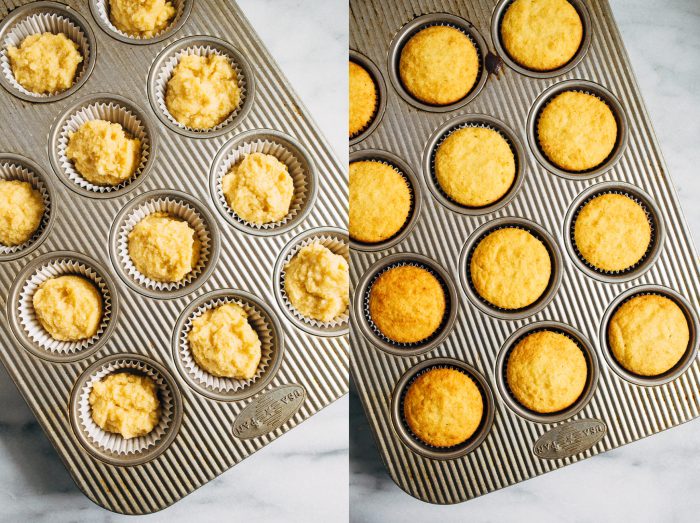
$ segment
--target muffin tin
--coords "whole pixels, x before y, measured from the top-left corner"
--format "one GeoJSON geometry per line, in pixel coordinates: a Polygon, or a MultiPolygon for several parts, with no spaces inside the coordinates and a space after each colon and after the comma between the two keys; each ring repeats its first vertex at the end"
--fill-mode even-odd
{"type": "Polygon", "coordinates": [[[348,256],[348,241],[344,231],[347,197],[345,167],[336,159],[240,10],[233,2],[175,0],[180,14],[172,27],[150,40],[118,36],[100,17],[106,2],[69,0],[65,3],[0,1],[0,33],[3,46],[16,23],[29,16],[57,13],[82,22],[90,41],[90,58],[78,84],[58,96],[25,97],[0,77],[3,117],[0,138],[0,178],[31,180],[50,204],[39,232],[23,246],[0,251],[0,294],[5,318],[0,324],[1,359],[81,490],[98,505],[123,514],[145,514],[165,508],[259,450],[347,392],[348,352],[347,320],[333,326],[314,326],[291,314],[279,297],[279,257],[301,239],[327,241],[348,256]],[[214,132],[191,132],[170,123],[158,104],[149,102],[149,82],[173,53],[201,45],[234,58],[245,75],[246,96],[237,115],[214,132]],[[277,227],[258,230],[235,221],[220,204],[210,182],[219,160],[226,162],[232,149],[259,139],[276,143],[295,156],[300,169],[298,205],[293,218],[277,227]],[[181,345],[188,320],[208,306],[232,300],[246,307],[265,346],[265,368],[251,383],[214,384],[193,369],[181,345]],[[134,213],[146,213],[163,208],[191,221],[203,241],[204,263],[184,285],[164,286],[138,276],[123,255],[123,230],[134,213]],[[83,186],[61,154],[65,127],[95,115],[116,121],[148,141],[148,154],[137,177],[113,191],[83,186]],[[30,286],[49,273],[83,273],[100,287],[107,319],[98,336],[78,346],[49,343],[31,320],[30,286]],[[92,382],[104,374],[122,369],[154,377],[165,415],[153,438],[138,438],[133,444],[95,429],[84,401],[92,382]]]}
{"type": "Polygon", "coordinates": [[[456,312],[455,324],[441,341],[418,351],[387,346],[372,333],[371,320],[362,314],[357,293],[354,299],[351,371],[384,462],[392,479],[409,494],[425,501],[442,504],[459,503],[598,454],[700,416],[700,366],[697,361],[698,303],[700,277],[693,245],[607,1],[570,0],[583,19],[585,38],[572,61],[556,72],[539,73],[522,69],[504,54],[497,29],[510,0],[482,2],[351,0],[350,48],[378,66],[380,77],[391,79],[381,93],[384,112],[378,124],[351,142],[351,159],[396,157],[407,173],[416,172],[415,197],[422,204],[408,231],[376,250],[352,243],[351,280],[359,294],[386,263],[410,262],[418,257],[443,270],[447,285],[459,289],[452,306],[456,312]],[[468,124],[494,126],[510,134],[520,170],[511,194],[487,209],[468,209],[451,203],[434,184],[431,160],[435,146],[449,129],[468,124]],[[469,31],[481,43],[482,81],[466,99],[447,107],[424,107],[407,98],[396,73],[400,42],[417,27],[446,22],[469,31]],[[485,417],[483,430],[459,449],[433,449],[414,439],[402,421],[400,402],[407,383],[425,368],[447,365],[481,377],[493,420],[485,417]],[[548,292],[534,305],[518,311],[498,310],[483,302],[470,287],[467,261],[474,245],[486,231],[508,225],[527,228],[546,242],[554,266],[548,292]],[[524,333],[543,328],[553,329],[575,339],[589,361],[589,378],[583,394],[571,408],[542,417],[521,407],[510,394],[503,373],[510,348],[524,333]],[[690,325],[691,340],[684,358],[666,374],[652,380],[631,375],[618,367],[607,346],[606,329],[609,318],[622,301],[635,294],[652,292],[671,297],[680,305],[690,325]],[[535,130],[538,114],[551,97],[567,89],[592,93],[610,106],[618,122],[617,146],[601,167],[582,174],[556,169],[540,152],[535,130]],[[585,200],[601,192],[625,193],[642,203],[653,225],[653,242],[642,263],[621,274],[605,274],[586,266],[579,258],[571,239],[571,221],[585,200]]]}

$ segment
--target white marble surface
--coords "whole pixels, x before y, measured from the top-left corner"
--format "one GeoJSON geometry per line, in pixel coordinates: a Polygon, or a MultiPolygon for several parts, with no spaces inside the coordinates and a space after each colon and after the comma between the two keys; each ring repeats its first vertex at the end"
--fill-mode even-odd
{"type": "MultiPolygon", "coordinates": [[[[583,462],[466,503],[449,507],[432,506],[411,498],[394,485],[382,466],[357,397],[352,394],[350,419],[351,433],[351,521],[360,522],[430,521],[519,522],[621,522],[698,522],[700,505],[697,487],[700,482],[700,421],[696,421],[583,462]]],[[[610,0],[619,25],[670,172],[679,191],[685,213],[696,239],[700,237],[700,87],[700,2],[696,0],[610,0]]]]}
{"type": "MultiPolygon", "coordinates": [[[[252,457],[170,508],[142,519],[149,521],[263,521],[311,522],[347,521],[348,475],[348,401],[345,397],[252,457]]],[[[347,155],[346,110],[347,5],[340,0],[240,0],[240,4],[341,158],[347,155]]],[[[0,364],[0,521],[100,522],[134,520],[113,514],[94,505],[77,488],[0,364]]]]}

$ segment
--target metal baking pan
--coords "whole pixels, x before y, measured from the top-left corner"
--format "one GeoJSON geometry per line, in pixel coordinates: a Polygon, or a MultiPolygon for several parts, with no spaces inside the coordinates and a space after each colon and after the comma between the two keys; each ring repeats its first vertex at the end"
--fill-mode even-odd
{"type": "Polygon", "coordinates": [[[452,2],[445,0],[412,0],[404,2],[350,0],[350,59],[375,65],[382,120],[351,142],[351,159],[375,158],[395,165],[411,183],[414,201],[420,201],[403,231],[379,249],[353,243],[351,278],[357,293],[365,293],[375,274],[389,263],[420,263],[435,268],[459,291],[450,307],[457,310],[454,325],[440,342],[422,347],[396,347],[376,335],[357,295],[354,300],[351,371],[386,468],[399,487],[418,499],[437,504],[459,503],[576,462],[683,423],[700,415],[700,367],[697,360],[698,299],[700,288],[697,256],[612,14],[606,0],[571,0],[584,23],[584,39],[575,59],[558,71],[537,74],[519,67],[504,52],[498,37],[501,18],[510,1],[452,2]],[[571,408],[554,416],[538,416],[513,401],[503,378],[503,362],[514,342],[532,329],[551,328],[573,337],[589,361],[589,377],[583,396],[571,408]],[[499,310],[482,301],[471,288],[466,272],[471,249],[487,230],[508,224],[526,228],[542,238],[554,263],[549,292],[532,307],[514,312],[499,310]],[[465,210],[442,194],[432,175],[432,151],[447,131],[469,123],[496,127],[510,142],[519,166],[515,189],[491,207],[465,210]],[[684,358],[665,375],[649,380],[624,372],[609,354],[605,333],[607,320],[623,300],[638,293],[661,293],[675,300],[687,316],[692,338],[684,358]],[[534,126],[539,110],[551,95],[566,88],[592,92],[608,103],[616,115],[619,132],[615,150],[601,168],[582,174],[569,174],[550,165],[537,147],[534,126]],[[484,391],[487,415],[477,433],[467,444],[446,450],[429,448],[413,437],[403,421],[400,406],[405,388],[418,373],[432,366],[449,366],[471,375],[484,391]],[[478,45],[482,68],[476,86],[465,99],[447,107],[431,107],[414,100],[402,87],[396,67],[403,41],[421,27],[444,23],[462,29],[478,45]],[[581,204],[598,192],[624,192],[642,204],[653,224],[653,245],[639,266],[619,274],[604,274],[584,264],[571,244],[571,221],[581,204]]]}
{"type": "Polygon", "coordinates": [[[80,489],[97,504],[121,514],[146,514],[167,507],[259,450],[346,393],[349,361],[348,323],[321,331],[308,327],[277,299],[281,252],[289,252],[301,239],[330,236],[347,251],[348,240],[343,231],[347,198],[344,166],[338,161],[235,2],[176,0],[177,16],[172,28],[151,39],[135,39],[118,32],[105,16],[107,1],[32,2],[0,0],[0,38],[4,51],[9,38],[33,27],[57,27],[78,37],[88,55],[75,86],[61,95],[38,97],[22,92],[1,72],[0,175],[27,178],[40,190],[50,209],[36,235],[22,248],[0,250],[0,298],[5,316],[0,324],[1,359],[80,489]],[[291,151],[304,184],[294,217],[278,228],[256,229],[235,220],[216,197],[213,178],[219,151],[228,152],[252,140],[266,141],[291,151]],[[263,351],[269,352],[264,371],[252,386],[219,387],[191,375],[180,350],[181,334],[194,310],[219,301],[234,300],[243,305],[263,333],[263,351]],[[190,46],[208,47],[233,59],[246,83],[242,108],[213,132],[193,132],[173,124],[158,104],[158,75],[171,57],[190,46]],[[120,256],[120,232],[132,212],[149,203],[171,207],[195,220],[202,227],[203,262],[192,281],[166,290],[135,278],[120,256]],[[118,367],[153,376],[157,383],[165,415],[156,440],[128,448],[113,442],[96,442],[86,420],[83,388],[95,377],[118,367]],[[79,183],[62,157],[61,135],[80,111],[107,111],[130,124],[149,152],[135,179],[110,191],[79,183]],[[32,320],[20,306],[29,286],[56,272],[81,273],[95,281],[103,295],[105,321],[98,337],[80,346],[58,345],[31,332],[32,320]]]}

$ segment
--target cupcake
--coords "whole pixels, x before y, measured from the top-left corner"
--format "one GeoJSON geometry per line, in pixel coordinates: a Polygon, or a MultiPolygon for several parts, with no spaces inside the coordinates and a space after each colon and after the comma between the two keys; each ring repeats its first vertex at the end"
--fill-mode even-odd
{"type": "Polygon", "coordinates": [[[465,442],[471,438],[480,426],[484,411],[484,401],[480,390],[471,378],[462,372],[449,368],[434,368],[419,375],[410,385],[403,401],[403,413],[405,421],[413,434],[424,443],[434,447],[451,447],[465,442]]]}
{"type": "Polygon", "coordinates": [[[583,258],[591,265],[601,270],[610,272],[623,271],[637,264],[645,255],[651,242],[651,227],[646,213],[642,206],[631,198],[620,194],[601,194],[585,204],[576,217],[574,225],[574,240],[576,248],[583,258]]]}
{"type": "Polygon", "coordinates": [[[508,7],[503,17],[500,30],[502,42],[508,54],[516,62],[525,68],[537,71],[549,71],[557,69],[567,64],[579,50],[583,36],[583,26],[578,11],[566,0],[515,0],[508,7]]]}
{"type": "Polygon", "coordinates": [[[355,240],[367,243],[376,243],[384,241],[392,237],[399,232],[408,219],[411,209],[411,192],[406,180],[396,169],[391,166],[378,161],[360,161],[351,163],[349,169],[349,235],[355,240]]]}
{"type": "Polygon", "coordinates": [[[371,122],[375,114],[378,96],[376,85],[372,78],[366,69],[354,62],[350,61],[349,64],[349,136],[352,137],[363,131],[371,122]]]}
{"type": "Polygon", "coordinates": [[[623,303],[612,316],[607,331],[609,345],[616,360],[628,371],[641,376],[658,376],[672,369],[681,359],[687,350],[690,338],[689,325],[681,308],[671,299],[658,295],[638,295],[623,303]]]}
{"type": "Polygon", "coordinates": [[[15,246],[20,245],[30,240],[40,225],[45,209],[42,196],[30,183],[18,180],[0,180],[0,244],[7,246],[15,246]]]}
{"type": "Polygon", "coordinates": [[[516,345],[507,358],[506,376],[508,388],[519,403],[528,409],[541,414],[555,413],[568,408],[576,402],[582,394],[586,384],[588,373],[587,362],[581,350],[575,342],[567,336],[557,332],[544,330],[529,334],[516,345]]]}
{"type": "Polygon", "coordinates": [[[552,264],[548,250],[542,242],[528,231],[513,227],[508,227],[493,231],[479,242],[472,255],[470,265],[470,278],[478,295],[492,305],[503,309],[516,310],[532,305],[544,294],[548,287],[552,270],[552,264]]]}
{"type": "Polygon", "coordinates": [[[446,311],[446,300],[443,288],[439,280],[425,268],[410,265],[402,265],[390,269],[382,273],[371,286],[369,300],[369,311],[372,321],[382,334],[396,343],[417,343],[427,339],[435,333],[441,325],[446,311]]]}
{"type": "Polygon", "coordinates": [[[479,57],[476,47],[467,35],[455,28],[447,26],[432,26],[421,30],[410,38],[401,51],[399,66],[400,78],[407,91],[418,100],[433,105],[448,105],[456,102],[467,96],[476,83],[479,71],[479,57]]]}
{"type": "Polygon", "coordinates": [[[437,180],[442,190],[453,200],[462,205],[469,207],[480,207],[492,204],[502,198],[508,191],[514,182],[516,171],[515,157],[509,144],[501,134],[494,130],[482,127],[466,127],[452,132],[439,146],[435,154],[434,167],[437,180]]]}
{"type": "Polygon", "coordinates": [[[617,141],[617,123],[610,107],[594,95],[573,91],[566,91],[554,97],[542,110],[537,123],[538,142],[545,156],[555,165],[565,170],[575,172],[591,170],[603,164],[613,151],[617,141]]]}
{"type": "Polygon", "coordinates": [[[133,36],[147,38],[154,36],[166,28],[177,13],[171,2],[164,0],[109,0],[109,18],[116,28],[126,34],[133,36]]]}

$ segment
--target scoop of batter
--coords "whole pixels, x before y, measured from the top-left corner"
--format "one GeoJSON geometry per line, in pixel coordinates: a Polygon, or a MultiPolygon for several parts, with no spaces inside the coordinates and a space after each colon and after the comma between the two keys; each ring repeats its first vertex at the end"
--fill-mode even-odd
{"type": "Polygon", "coordinates": [[[151,37],[157,34],[166,28],[174,16],[176,11],[171,2],[164,0],[109,0],[110,10],[109,14],[111,22],[121,31],[132,36],[151,37]]]}
{"type": "Polygon", "coordinates": [[[42,196],[30,183],[18,180],[0,180],[0,244],[7,246],[14,246],[23,244],[31,238],[39,226],[45,210],[42,196]]]}

